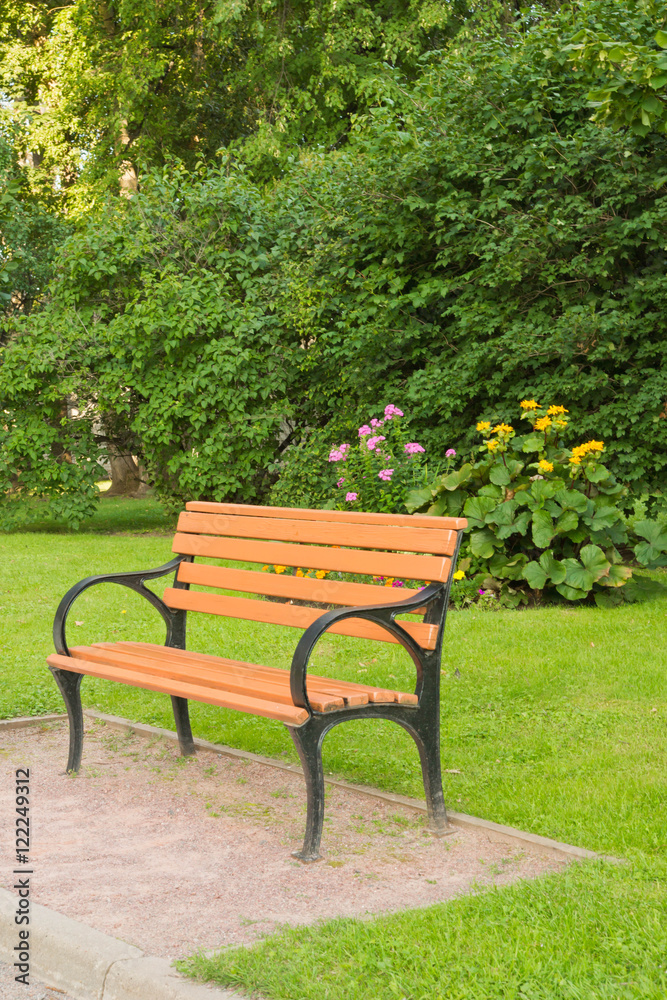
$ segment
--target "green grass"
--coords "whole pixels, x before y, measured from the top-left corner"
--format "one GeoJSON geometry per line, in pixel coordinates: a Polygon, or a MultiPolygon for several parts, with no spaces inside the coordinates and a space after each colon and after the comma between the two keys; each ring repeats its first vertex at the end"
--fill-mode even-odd
{"type": "MultiPolygon", "coordinates": [[[[97,510],[93,516],[83,521],[78,529],[79,533],[158,532],[173,531],[175,527],[176,517],[167,513],[160,503],[150,496],[140,498],[126,497],[107,497],[102,493],[97,510]]],[[[71,534],[70,530],[64,522],[52,519],[41,517],[39,509],[45,506],[41,501],[31,501],[30,519],[26,526],[11,533],[30,533],[71,534]]],[[[0,539],[7,536],[0,532],[0,539]]]]}
{"type": "MultiPolygon", "coordinates": [[[[429,909],[366,921],[338,920],[311,928],[289,929],[249,949],[225,950],[216,960],[192,959],[188,970],[223,983],[257,990],[273,1000],[381,1000],[546,998],[664,998],[667,994],[667,818],[667,599],[611,610],[575,607],[516,612],[451,612],[443,655],[443,763],[462,774],[445,774],[445,798],[453,808],[628,859],[627,865],[577,865],[564,874],[487,892],[429,909]]],[[[25,533],[1,536],[5,573],[0,586],[0,717],[62,710],[62,704],[43,660],[51,650],[50,629],[57,600],[73,582],[91,573],[156,566],[170,558],[170,536],[25,533]]],[[[326,769],[349,779],[412,795],[421,795],[416,749],[405,732],[389,723],[361,723],[335,728],[324,745],[326,769]]],[[[71,614],[72,641],[123,638],[163,641],[163,629],[153,610],[130,591],[109,585],[85,593],[71,614]]],[[[288,667],[297,634],[291,630],[191,615],[189,648],[288,667]]],[[[394,686],[410,686],[414,670],[399,647],[330,636],[314,655],[317,672],[394,686]]],[[[277,723],[192,703],[193,727],[197,735],[252,751],[297,759],[286,731],[277,723]]],[[[83,685],[84,703],[110,713],[173,728],[168,697],[87,678],[83,685]]]]}

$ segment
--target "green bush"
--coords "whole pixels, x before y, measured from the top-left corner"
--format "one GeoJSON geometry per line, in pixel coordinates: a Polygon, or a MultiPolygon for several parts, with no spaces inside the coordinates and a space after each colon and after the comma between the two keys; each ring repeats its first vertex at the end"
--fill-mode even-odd
{"type": "MultiPolygon", "coordinates": [[[[561,406],[542,407],[534,400],[523,400],[521,419],[530,423],[530,429],[519,435],[510,424],[479,421],[476,428],[484,442],[461,468],[443,474],[426,488],[410,490],[406,505],[411,512],[422,511],[435,515],[467,517],[469,528],[458,567],[512,606],[545,596],[575,601],[593,597],[600,607],[644,599],[662,587],[647,577],[636,574],[628,564],[631,560],[649,569],[667,565],[667,530],[657,521],[641,520],[628,527],[620,503],[628,491],[603,464],[604,442],[593,440],[569,448],[562,439],[573,435],[567,410],[561,406]]],[[[470,584],[461,582],[462,594],[467,594],[470,584]]]]}

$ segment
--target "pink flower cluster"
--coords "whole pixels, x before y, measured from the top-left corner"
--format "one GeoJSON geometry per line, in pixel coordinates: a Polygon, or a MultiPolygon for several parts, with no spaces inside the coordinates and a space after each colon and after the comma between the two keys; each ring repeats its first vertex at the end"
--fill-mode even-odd
{"type": "Polygon", "coordinates": [[[376,429],[382,426],[383,426],[384,422],[375,418],[374,417],[371,421],[371,427],[376,429]]]}
{"type": "Polygon", "coordinates": [[[358,430],[358,434],[359,438],[365,437],[372,434],[372,430],[370,426],[366,425],[362,425],[358,430]]]}
{"type": "Polygon", "coordinates": [[[409,455],[420,453],[424,453],[425,449],[419,444],[415,442],[410,442],[405,444],[404,448],[404,452],[409,455]]]}
{"type": "Polygon", "coordinates": [[[337,487],[341,487],[344,484],[345,480],[342,476],[337,482],[337,487]]]}
{"type": "Polygon", "coordinates": [[[374,436],[370,438],[366,442],[368,450],[374,450],[379,442],[386,440],[385,436],[374,436]]]}
{"type": "Polygon", "coordinates": [[[359,495],[355,492],[348,492],[346,495],[345,500],[348,502],[353,502],[357,500],[358,496],[359,495]]]}
{"type": "Polygon", "coordinates": [[[386,419],[390,419],[395,416],[396,417],[401,417],[405,414],[393,404],[388,404],[385,408],[384,414],[386,419]]]}
{"type": "Polygon", "coordinates": [[[447,458],[451,458],[455,457],[457,453],[456,452],[455,450],[450,448],[446,451],[445,456],[447,458]]]}
{"type": "Polygon", "coordinates": [[[330,452],[328,459],[329,462],[336,462],[344,460],[348,457],[347,454],[349,450],[350,446],[348,443],[344,443],[338,448],[333,448],[330,452]]]}
{"type": "Polygon", "coordinates": [[[378,477],[382,480],[386,481],[390,481],[393,475],[394,469],[383,469],[378,473],[378,477]]]}

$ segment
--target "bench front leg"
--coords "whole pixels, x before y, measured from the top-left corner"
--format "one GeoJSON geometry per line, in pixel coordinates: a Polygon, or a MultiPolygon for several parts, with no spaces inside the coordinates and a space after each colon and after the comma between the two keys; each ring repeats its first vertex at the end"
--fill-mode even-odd
{"type": "Polygon", "coordinates": [[[70,737],[68,763],[66,769],[67,773],[78,772],[81,764],[84,731],[83,724],[83,714],[80,690],[83,675],[75,672],[49,667],[64,700],[69,720],[69,731],[70,737]]]}
{"type": "Polygon", "coordinates": [[[307,796],[307,819],[303,846],[301,850],[292,852],[292,855],[307,864],[321,859],[320,846],[323,825],[325,802],[325,793],[322,757],[322,744],[329,727],[316,717],[312,716],[305,724],[299,727],[287,726],[300,759],[306,784],[307,796]]]}

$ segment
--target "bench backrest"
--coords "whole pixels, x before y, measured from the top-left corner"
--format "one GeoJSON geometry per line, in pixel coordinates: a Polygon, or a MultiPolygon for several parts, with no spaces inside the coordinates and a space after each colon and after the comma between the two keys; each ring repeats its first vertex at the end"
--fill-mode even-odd
{"type": "MultiPolygon", "coordinates": [[[[299,569],[304,573],[320,571],[320,578],[184,562],[179,566],[175,587],[166,589],[163,600],[172,608],[305,628],[324,612],[321,605],[357,606],[386,603],[419,593],[405,586],[390,590],[377,584],[349,582],[321,575],[335,572],[428,582],[450,582],[454,559],[466,519],[452,518],[266,507],[198,501],[188,503],[180,516],[172,551],[183,555],[299,569]],[[279,598],[300,604],[270,602],[188,589],[191,585],[279,598]]],[[[386,629],[359,618],[345,620],[330,630],[335,633],[393,642],[397,641],[386,629]]],[[[400,623],[424,649],[436,647],[439,626],[412,619],[400,623]]]]}

